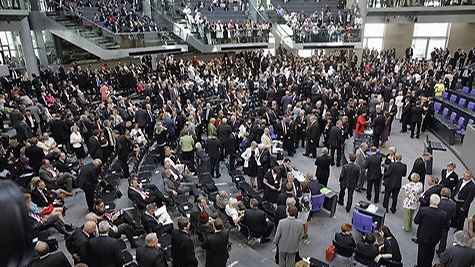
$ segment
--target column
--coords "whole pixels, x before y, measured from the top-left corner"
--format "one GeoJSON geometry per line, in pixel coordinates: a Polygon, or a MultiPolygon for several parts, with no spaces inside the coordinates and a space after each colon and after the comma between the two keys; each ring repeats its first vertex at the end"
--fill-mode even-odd
{"type": "Polygon", "coordinates": [[[142,4],[143,12],[144,17],[145,15],[151,18],[152,18],[151,13],[151,1],[149,0],[143,0],[142,4]]]}
{"type": "Polygon", "coordinates": [[[20,35],[20,37],[23,54],[26,65],[27,70],[30,75],[34,73],[39,76],[39,70],[36,62],[36,58],[33,47],[33,43],[31,39],[30,28],[27,16],[20,21],[21,28],[20,35]]]}
{"type": "Polygon", "coordinates": [[[35,31],[35,34],[39,51],[39,56],[40,64],[43,65],[48,65],[49,62],[48,61],[46,49],[45,45],[42,31],[35,31]]]}

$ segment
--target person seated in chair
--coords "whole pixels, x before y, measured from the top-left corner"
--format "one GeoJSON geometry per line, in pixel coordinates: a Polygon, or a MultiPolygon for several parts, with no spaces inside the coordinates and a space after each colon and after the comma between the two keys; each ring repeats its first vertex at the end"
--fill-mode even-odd
{"type": "Polygon", "coordinates": [[[316,178],[313,173],[309,172],[305,174],[305,178],[309,185],[311,193],[312,196],[321,194],[321,190],[323,187],[316,178]]]}
{"type": "Polygon", "coordinates": [[[217,219],[218,215],[215,208],[210,206],[207,204],[207,200],[205,197],[201,196],[199,198],[198,196],[196,203],[193,207],[190,214],[190,220],[191,224],[195,226],[198,225],[199,217],[199,216],[202,211],[206,211],[209,216],[213,219],[217,219]]]}
{"type": "MultiPolygon", "coordinates": [[[[68,162],[66,155],[64,152],[60,152],[59,155],[58,160],[55,161],[54,166],[59,173],[68,173],[72,175],[77,175],[76,170],[73,169],[73,167],[70,167],[70,162],[68,162]]],[[[78,168],[78,164],[76,164],[76,168],[78,168]]]]}
{"type": "Polygon", "coordinates": [[[241,219],[242,219],[243,215],[239,213],[238,207],[239,203],[236,198],[230,198],[227,205],[225,207],[225,212],[228,217],[233,220],[230,223],[236,226],[237,226],[241,219]]]}
{"type": "Polygon", "coordinates": [[[163,179],[165,190],[171,197],[176,196],[180,194],[190,193],[196,197],[198,197],[199,193],[197,187],[194,183],[190,182],[183,181],[181,177],[183,177],[181,175],[175,177],[170,169],[166,169],[163,175],[164,175],[163,179]]]}
{"type": "Polygon", "coordinates": [[[374,259],[379,253],[378,247],[375,245],[376,239],[374,235],[370,233],[371,234],[364,234],[362,235],[362,239],[357,244],[356,249],[359,253],[363,255],[368,259],[369,259],[368,262],[360,262],[362,263],[368,265],[368,267],[372,267],[377,266],[375,262],[374,263],[374,259]]]}
{"type": "Polygon", "coordinates": [[[52,204],[56,207],[61,207],[65,204],[63,199],[65,195],[70,196],[74,195],[62,189],[52,190],[47,190],[46,185],[44,181],[40,179],[38,179],[35,184],[34,188],[31,192],[31,196],[32,200],[38,207],[43,208],[48,206],[52,204]]]}
{"type": "Polygon", "coordinates": [[[228,203],[227,192],[224,190],[220,190],[216,196],[216,199],[215,204],[217,208],[224,212],[224,210],[226,206],[228,203]]]}
{"type": "Polygon", "coordinates": [[[170,233],[173,229],[173,223],[169,223],[168,219],[171,217],[166,213],[162,214],[159,219],[154,215],[157,210],[157,206],[153,203],[147,205],[145,210],[142,214],[142,224],[144,228],[147,233],[155,233],[159,236],[164,233],[170,233]]]}
{"type": "Polygon", "coordinates": [[[53,169],[48,159],[43,159],[41,163],[42,163],[39,170],[39,174],[40,178],[52,188],[56,188],[61,187],[67,191],[72,193],[73,186],[72,188],[73,182],[78,178],[70,173],[60,173],[53,169]]]}
{"type": "Polygon", "coordinates": [[[265,212],[262,210],[258,209],[258,203],[257,199],[253,198],[250,201],[250,208],[245,210],[244,216],[242,222],[245,225],[249,227],[249,230],[252,237],[260,238],[262,243],[263,242],[271,240],[268,238],[273,228],[273,223],[267,220],[265,212]]]}
{"type": "Polygon", "coordinates": [[[149,233],[145,238],[145,247],[139,247],[136,252],[136,259],[139,266],[149,266],[164,267],[168,266],[166,256],[163,251],[159,248],[160,244],[156,233],[149,233]]]}
{"type": "Polygon", "coordinates": [[[349,248],[353,249],[357,246],[354,240],[351,231],[352,233],[352,225],[349,223],[343,223],[341,227],[341,232],[335,234],[335,242],[341,246],[345,248],[349,248]]]}
{"type": "Polygon", "coordinates": [[[138,209],[143,210],[147,205],[151,203],[156,203],[158,207],[161,207],[164,203],[168,203],[165,197],[159,189],[154,184],[144,185],[138,182],[138,178],[135,174],[131,174],[129,179],[129,183],[128,196],[137,207],[138,209]]]}

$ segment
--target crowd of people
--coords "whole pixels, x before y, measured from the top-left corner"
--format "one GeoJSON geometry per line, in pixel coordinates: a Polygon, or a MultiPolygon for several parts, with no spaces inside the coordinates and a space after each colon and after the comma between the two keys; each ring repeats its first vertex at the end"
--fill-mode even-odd
{"type": "MultiPolygon", "coordinates": [[[[292,266],[300,239],[309,240],[308,223],[312,196],[328,183],[331,165],[341,166],[339,203],[344,205],[345,191],[347,197],[346,212],[352,207],[353,191],[366,191],[367,200],[378,204],[381,184],[385,186],[383,207],[396,213],[398,193],[402,187],[405,197],[404,206],[405,229],[409,231],[418,201],[428,209],[420,208],[413,221],[419,225],[417,239],[419,250],[418,266],[427,266],[440,235],[426,239],[425,212],[440,204],[434,193],[457,200],[452,225],[458,230],[462,229],[475,193],[471,171],[464,172],[463,179],[451,179],[455,166],[451,163],[440,182],[435,175],[428,178],[429,187],[424,192],[425,166],[431,155],[425,154],[415,162],[411,172],[407,172],[401,153],[392,147],[387,157],[378,153],[378,147],[383,146],[394,129],[393,120],[399,117],[404,125],[410,125],[411,137],[419,137],[425,121],[419,116],[431,109],[432,98],[437,97],[435,88],[440,79],[448,87],[458,79],[446,77],[459,69],[451,67],[458,63],[438,50],[431,59],[396,58],[393,50],[384,50],[380,53],[364,50],[362,59],[347,51],[316,55],[310,58],[301,58],[279,47],[275,56],[258,51],[243,51],[207,61],[194,57],[188,60],[169,55],[157,59],[157,66],[152,66],[152,57],[144,56],[138,64],[119,64],[95,69],[72,65],[69,69],[45,67],[30,81],[27,74],[10,76],[2,78],[0,100],[3,120],[16,130],[16,136],[10,140],[5,135],[0,143],[1,160],[0,171],[6,179],[15,180],[25,188],[24,202],[28,204],[27,216],[33,223],[36,236],[52,226],[66,238],[79,232],[85,236],[71,243],[70,251],[76,263],[94,259],[91,266],[102,266],[100,262],[116,258],[116,238],[126,234],[132,248],[136,246],[133,237],[148,232],[145,243],[152,248],[157,241],[153,233],[169,232],[172,236],[172,261],[196,266],[197,262],[188,232],[198,226],[202,234],[204,249],[217,248],[212,232],[222,233],[225,245],[226,234],[219,219],[211,220],[216,214],[202,198],[193,178],[196,167],[193,163],[197,157],[201,166],[208,166],[211,177],[220,178],[220,162],[224,161],[232,173],[241,163],[251,186],[263,193],[262,199],[275,211],[275,225],[262,223],[269,214],[256,208],[256,200],[251,200],[247,209],[223,190],[216,197],[216,205],[235,224],[245,223],[260,242],[269,241],[272,228],[277,229],[273,241],[278,247],[277,260],[284,266],[292,266]],[[96,186],[103,181],[99,175],[101,166],[116,154],[122,170],[121,177],[129,179],[128,197],[143,211],[143,225],[138,225],[125,215],[111,217],[95,193],[96,186]],[[140,150],[153,141],[157,144],[159,160],[163,165],[164,193],[152,184],[143,189],[135,173],[129,172],[128,159],[139,158],[140,150]],[[198,203],[192,216],[178,220],[178,230],[151,215],[168,201],[167,197],[187,193],[194,195],[198,203]],[[74,232],[73,226],[65,220],[64,198],[75,195],[77,186],[84,190],[89,212],[84,225],[74,232]],[[294,175],[291,159],[299,146],[305,147],[305,156],[315,158],[316,174],[307,173],[305,181],[299,183],[294,175]],[[370,124],[373,130],[369,144],[363,142],[354,154],[348,155],[349,163],[345,162],[344,148],[350,136],[363,140],[370,124]],[[273,140],[279,140],[287,156],[281,165],[276,164],[273,140]],[[95,235],[93,252],[82,252],[83,240],[95,235]],[[20,175],[30,172],[39,177],[25,183],[20,175]],[[115,90],[140,96],[138,100],[116,94],[115,90]],[[411,176],[411,183],[401,186],[402,176],[411,176]],[[77,157],[77,167],[66,159],[77,157]],[[449,188],[450,194],[445,189],[435,190],[436,185],[449,188]],[[321,156],[317,156],[317,147],[323,147],[321,156]],[[380,168],[382,161],[385,167],[384,173],[380,168]]],[[[386,241],[375,261],[390,258],[401,260],[396,250],[388,252],[397,242],[387,227],[382,226],[379,231],[386,241]]],[[[440,229],[449,229],[445,213],[440,216],[440,229]]],[[[45,249],[40,242],[37,252],[43,258],[45,249]]],[[[224,261],[209,254],[210,260],[224,261]]],[[[351,230],[345,225],[343,236],[351,230]]]]}

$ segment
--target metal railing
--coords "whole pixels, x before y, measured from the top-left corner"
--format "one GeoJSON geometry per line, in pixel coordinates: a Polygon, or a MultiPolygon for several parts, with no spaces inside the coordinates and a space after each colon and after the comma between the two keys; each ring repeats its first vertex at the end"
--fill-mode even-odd
{"type": "Polygon", "coordinates": [[[293,29],[293,34],[292,39],[297,43],[313,43],[311,42],[320,43],[327,43],[331,42],[336,43],[354,43],[361,42],[362,38],[362,29],[358,28],[348,29],[342,29],[338,30],[334,29],[322,28],[311,30],[306,30],[303,28],[293,29]]]}
{"type": "Polygon", "coordinates": [[[472,0],[368,0],[367,3],[368,8],[376,8],[399,7],[431,7],[452,6],[458,6],[475,5],[475,2],[472,0]]]}

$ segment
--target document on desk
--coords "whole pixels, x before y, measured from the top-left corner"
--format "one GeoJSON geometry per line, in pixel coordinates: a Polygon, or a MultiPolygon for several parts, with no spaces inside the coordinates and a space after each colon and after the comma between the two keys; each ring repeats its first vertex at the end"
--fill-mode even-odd
{"type": "Polygon", "coordinates": [[[370,204],[366,210],[371,213],[376,213],[378,209],[378,207],[372,204],[370,204]]]}
{"type": "Polygon", "coordinates": [[[320,192],[323,194],[326,194],[332,191],[328,188],[324,187],[325,188],[321,188],[320,192]]]}
{"type": "Polygon", "coordinates": [[[165,205],[163,205],[163,206],[157,209],[154,214],[157,218],[163,225],[167,225],[168,224],[173,223],[173,222],[169,214],[168,213],[165,205]]]}

